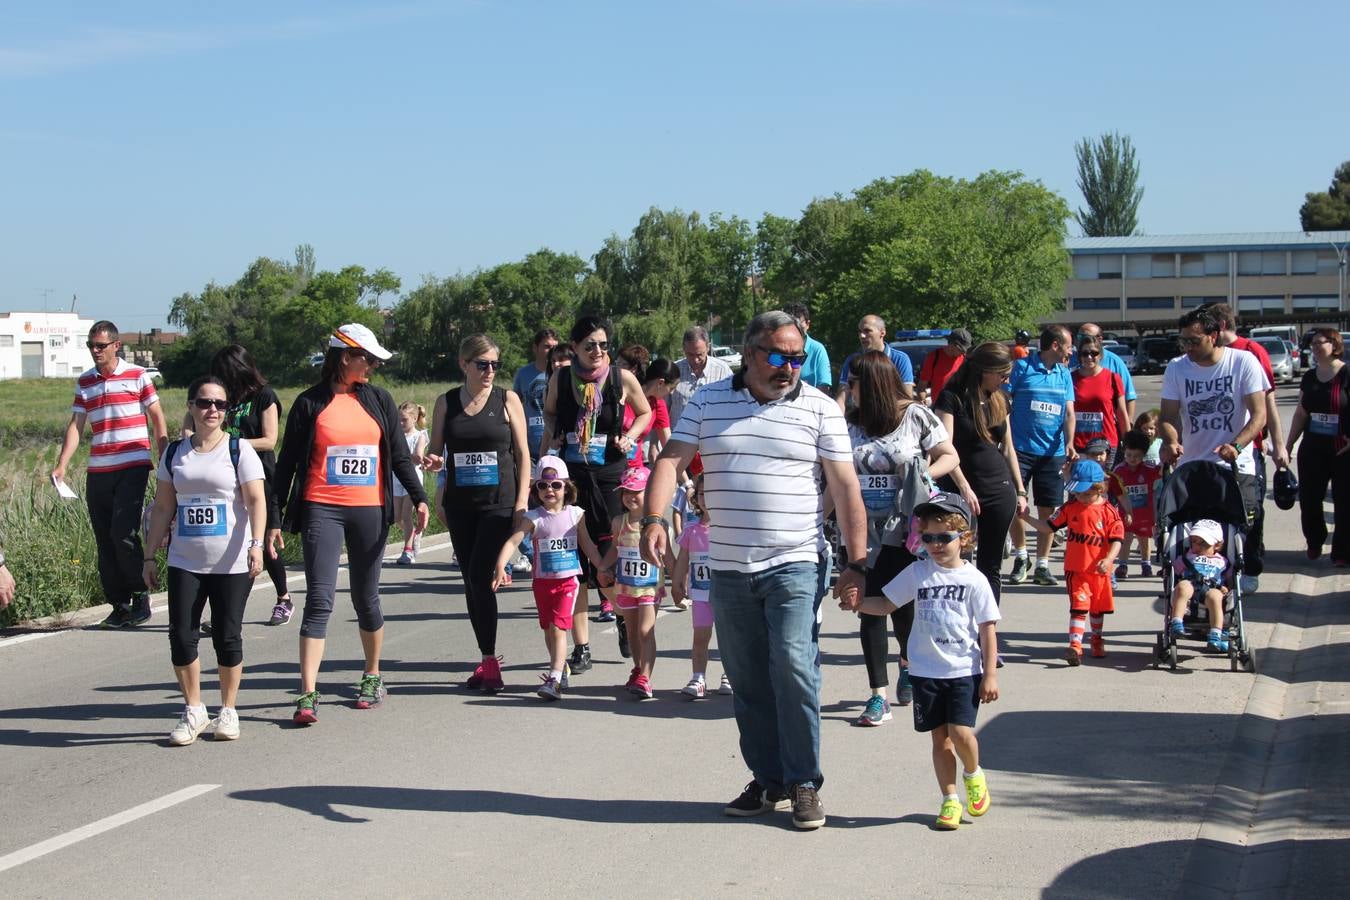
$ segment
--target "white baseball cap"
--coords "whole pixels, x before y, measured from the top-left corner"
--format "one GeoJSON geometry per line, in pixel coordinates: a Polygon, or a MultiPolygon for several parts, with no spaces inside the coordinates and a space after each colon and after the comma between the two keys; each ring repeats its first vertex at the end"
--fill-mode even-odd
{"type": "Polygon", "coordinates": [[[1210,519],[1200,519],[1189,526],[1190,535],[1202,538],[1207,544],[1212,545],[1220,543],[1223,538],[1223,528],[1218,522],[1210,519]]]}
{"type": "Polygon", "coordinates": [[[381,346],[373,332],[367,327],[358,323],[350,323],[342,326],[336,330],[330,338],[329,348],[362,349],[382,360],[388,360],[393,356],[392,352],[381,346]]]}

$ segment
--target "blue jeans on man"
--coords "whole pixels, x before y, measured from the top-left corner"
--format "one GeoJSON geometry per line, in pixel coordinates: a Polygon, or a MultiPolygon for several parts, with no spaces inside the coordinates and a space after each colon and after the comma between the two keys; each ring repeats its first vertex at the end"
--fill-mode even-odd
{"type": "Polygon", "coordinates": [[[828,574],[828,553],[818,563],[792,562],[753,574],[714,569],[711,580],[711,596],[721,662],[734,687],[733,707],[739,731],[742,756],[757,783],[772,791],[785,791],[802,783],[821,787],[819,699],[821,682],[818,654],[817,612],[822,594],[820,590],[822,571],[828,574]]]}

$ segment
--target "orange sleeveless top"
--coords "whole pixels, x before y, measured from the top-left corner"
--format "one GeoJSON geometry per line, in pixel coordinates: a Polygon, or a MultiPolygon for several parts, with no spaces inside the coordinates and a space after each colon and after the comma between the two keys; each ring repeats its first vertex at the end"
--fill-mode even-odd
{"type": "Polygon", "coordinates": [[[334,394],[332,402],[317,416],[304,495],[305,501],[344,506],[379,506],[383,504],[382,478],[379,455],[381,434],[378,423],[370,416],[351,393],[334,394]]]}

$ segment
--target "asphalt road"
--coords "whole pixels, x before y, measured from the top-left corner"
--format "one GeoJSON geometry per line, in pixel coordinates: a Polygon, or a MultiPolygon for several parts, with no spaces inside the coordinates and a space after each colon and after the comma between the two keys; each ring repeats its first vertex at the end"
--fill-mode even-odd
{"type": "MultiPolygon", "coordinates": [[[[1177,673],[1148,667],[1160,615],[1159,580],[1124,580],[1107,627],[1108,657],[1071,670],[1061,661],[1068,612],[1062,589],[1010,586],[1004,593],[1002,700],[981,710],[979,734],[992,797],[990,814],[949,834],[930,829],[939,803],[926,736],[914,733],[906,709],[879,729],[851,727],[868,694],[854,618],[827,603],[823,633],[822,734],[828,826],[815,833],[796,832],[786,812],[746,821],[724,818],[720,809],[750,778],[740,762],[729,698],[687,702],[677,693],[688,677],[689,614],[666,610],[658,621],[657,699],[639,703],[621,690],[629,665],[618,657],[611,625],[592,626],[596,664],[559,704],[545,704],[533,694],[545,654],[527,585],[504,593],[499,643],[508,688],[491,698],[462,688],[476,655],[459,584],[445,548],[425,550],[418,566],[385,568],[387,703],[373,711],[352,708],[361,655],[350,608],[335,615],[319,687],[326,694],[319,725],[303,730],[289,723],[297,682],[296,625],[267,628],[271,586],[256,592],[249,606],[239,742],[171,748],[166,741],[181,706],[170,668],[163,611],[140,630],[112,633],[78,630],[18,643],[0,641],[0,822],[0,892],[6,896],[218,894],[265,896],[509,894],[519,896],[891,895],[989,897],[1067,896],[1128,897],[1174,893],[1210,807],[1226,788],[1217,783],[1255,679],[1190,650],[1177,673]]],[[[1255,646],[1265,646],[1295,571],[1317,578],[1302,556],[1296,516],[1269,505],[1270,568],[1247,608],[1255,646]]],[[[215,706],[213,656],[205,643],[207,703],[215,706]]],[[[1156,377],[1140,379],[1141,409],[1156,396],[1156,377]]]]}

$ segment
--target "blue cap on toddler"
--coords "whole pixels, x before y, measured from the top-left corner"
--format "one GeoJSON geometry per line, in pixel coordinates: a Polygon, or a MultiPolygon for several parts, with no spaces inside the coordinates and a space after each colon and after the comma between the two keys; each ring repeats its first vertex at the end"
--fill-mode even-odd
{"type": "Polygon", "coordinates": [[[1089,490],[1106,479],[1106,475],[1100,464],[1094,460],[1089,460],[1080,459],[1073,464],[1068,487],[1068,491],[1072,493],[1084,492],[1089,490]]]}

